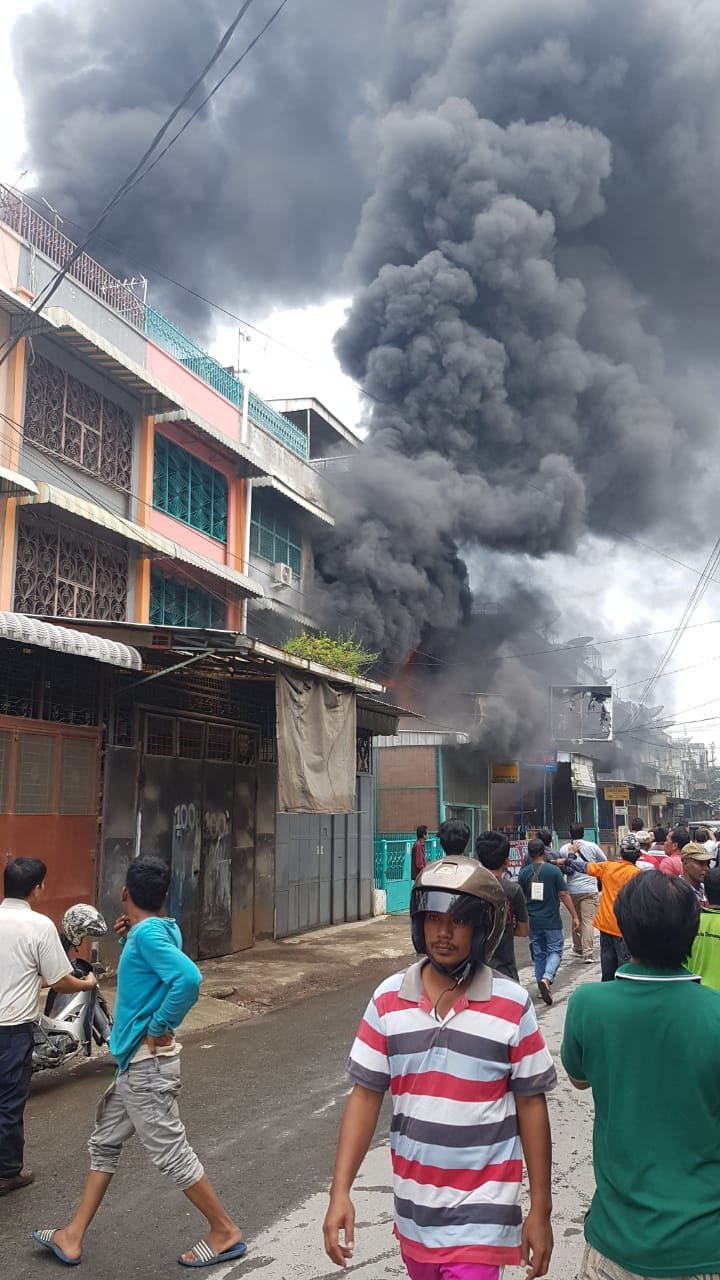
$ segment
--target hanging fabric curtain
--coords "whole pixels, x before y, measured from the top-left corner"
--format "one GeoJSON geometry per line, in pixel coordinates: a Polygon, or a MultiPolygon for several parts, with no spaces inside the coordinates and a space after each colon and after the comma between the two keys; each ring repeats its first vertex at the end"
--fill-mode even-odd
{"type": "Polygon", "coordinates": [[[278,808],[281,813],[345,813],[354,811],[356,775],[356,699],[354,690],[339,690],[323,679],[281,671],[277,677],[278,789],[278,808]]]}

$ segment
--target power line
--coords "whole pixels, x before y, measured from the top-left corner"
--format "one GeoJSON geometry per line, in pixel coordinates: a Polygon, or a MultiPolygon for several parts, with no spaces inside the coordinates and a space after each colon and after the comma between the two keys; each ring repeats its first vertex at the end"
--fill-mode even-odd
{"type": "Polygon", "coordinates": [[[73,251],[63,266],[59,269],[34,301],[19,329],[6,345],[6,349],[0,356],[0,366],[5,362],[23,336],[30,330],[33,317],[39,314],[57,290],[73,265],[84,251],[93,235],[104,223],[109,215],[133,186],[141,171],[171,127],[174,121],[196,91],[224,51],[253,0],[245,0],[225,32],[205,66],[162,125],[132,171],[123,181],[108,202],[84,239],[73,251]]]}
{"type": "Polygon", "coordinates": [[[270,16],[259,32],[223,76],[195,109],[179,130],[139,176],[135,180],[129,189],[131,190],[141,182],[163,158],[185,132],[202,109],[206,106],[253,49],[278,17],[289,0],[281,0],[280,4],[270,16]]]}

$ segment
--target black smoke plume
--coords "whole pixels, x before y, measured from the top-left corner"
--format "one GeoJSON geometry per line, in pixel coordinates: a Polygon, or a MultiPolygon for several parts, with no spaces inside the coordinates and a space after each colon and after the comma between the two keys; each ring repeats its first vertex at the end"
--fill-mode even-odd
{"type": "MultiPolygon", "coordinates": [[[[479,558],[501,601],[508,554],[515,557],[541,611],[544,555],[573,552],[587,532],[607,537],[662,529],[663,541],[691,545],[704,535],[708,445],[716,433],[717,278],[720,265],[720,168],[715,162],[720,112],[720,10],[697,0],[366,0],[295,0],[212,106],[118,213],[108,234],[141,265],[155,266],[232,309],[254,312],[352,289],[354,299],[336,346],[343,366],[367,391],[369,441],[349,472],[333,474],[337,526],[318,546],[318,592],[329,622],[354,618],[360,634],[394,661],[419,647],[451,652],[461,634],[477,637],[466,563],[479,558]]],[[[41,6],[17,25],[14,45],[26,106],[32,169],[54,205],[87,223],[204,59],[235,6],[229,2],[68,0],[41,6]]],[[[200,328],[208,317],[184,294],[174,302],[200,328]]],[[[262,2],[246,33],[256,30],[271,8],[262,2]]]]}

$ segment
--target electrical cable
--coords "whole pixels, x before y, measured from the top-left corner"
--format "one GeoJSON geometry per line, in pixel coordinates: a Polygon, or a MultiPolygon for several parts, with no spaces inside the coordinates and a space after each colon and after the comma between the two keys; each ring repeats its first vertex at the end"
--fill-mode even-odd
{"type": "Polygon", "coordinates": [[[84,239],[73,251],[65,263],[54,275],[34,301],[18,331],[5,344],[6,348],[0,355],[0,367],[6,361],[19,341],[30,330],[33,318],[39,314],[57,290],[73,265],[85,250],[93,235],[104,223],[109,215],[131,188],[142,169],[167,133],[175,120],[225,50],[245,14],[255,0],[245,0],[238,12],[226,30],[207,63],[157,132],[130,174],[126,177],[109,200],[84,239]]]}
{"type": "Polygon", "coordinates": [[[211,100],[224,84],[233,72],[238,68],[278,17],[289,0],[282,0],[258,33],[223,76],[195,109],[179,130],[139,176],[134,180],[129,188],[131,190],[144,180],[185,132],[196,117],[211,100]]]}

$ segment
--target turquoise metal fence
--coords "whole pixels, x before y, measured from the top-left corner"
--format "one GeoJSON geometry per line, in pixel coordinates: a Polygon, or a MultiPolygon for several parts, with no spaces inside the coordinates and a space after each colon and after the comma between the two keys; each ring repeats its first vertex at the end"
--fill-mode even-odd
{"type": "MultiPolygon", "coordinates": [[[[169,319],[150,305],[145,306],[145,331],[148,336],[192,372],[238,408],[242,406],[244,388],[240,380],[191,339],[169,319]]],[[[251,391],[249,395],[249,417],[293,452],[304,458],[309,456],[307,435],[288,419],[274,410],[251,391]]]]}
{"type": "MultiPolygon", "coordinates": [[[[411,890],[413,883],[411,873],[411,851],[416,838],[415,833],[400,833],[392,835],[375,837],[374,851],[375,873],[375,885],[386,892],[386,907],[388,914],[401,913],[408,910],[411,890]]],[[[442,850],[436,837],[428,837],[426,844],[426,853],[429,861],[442,856],[442,850]]]]}

